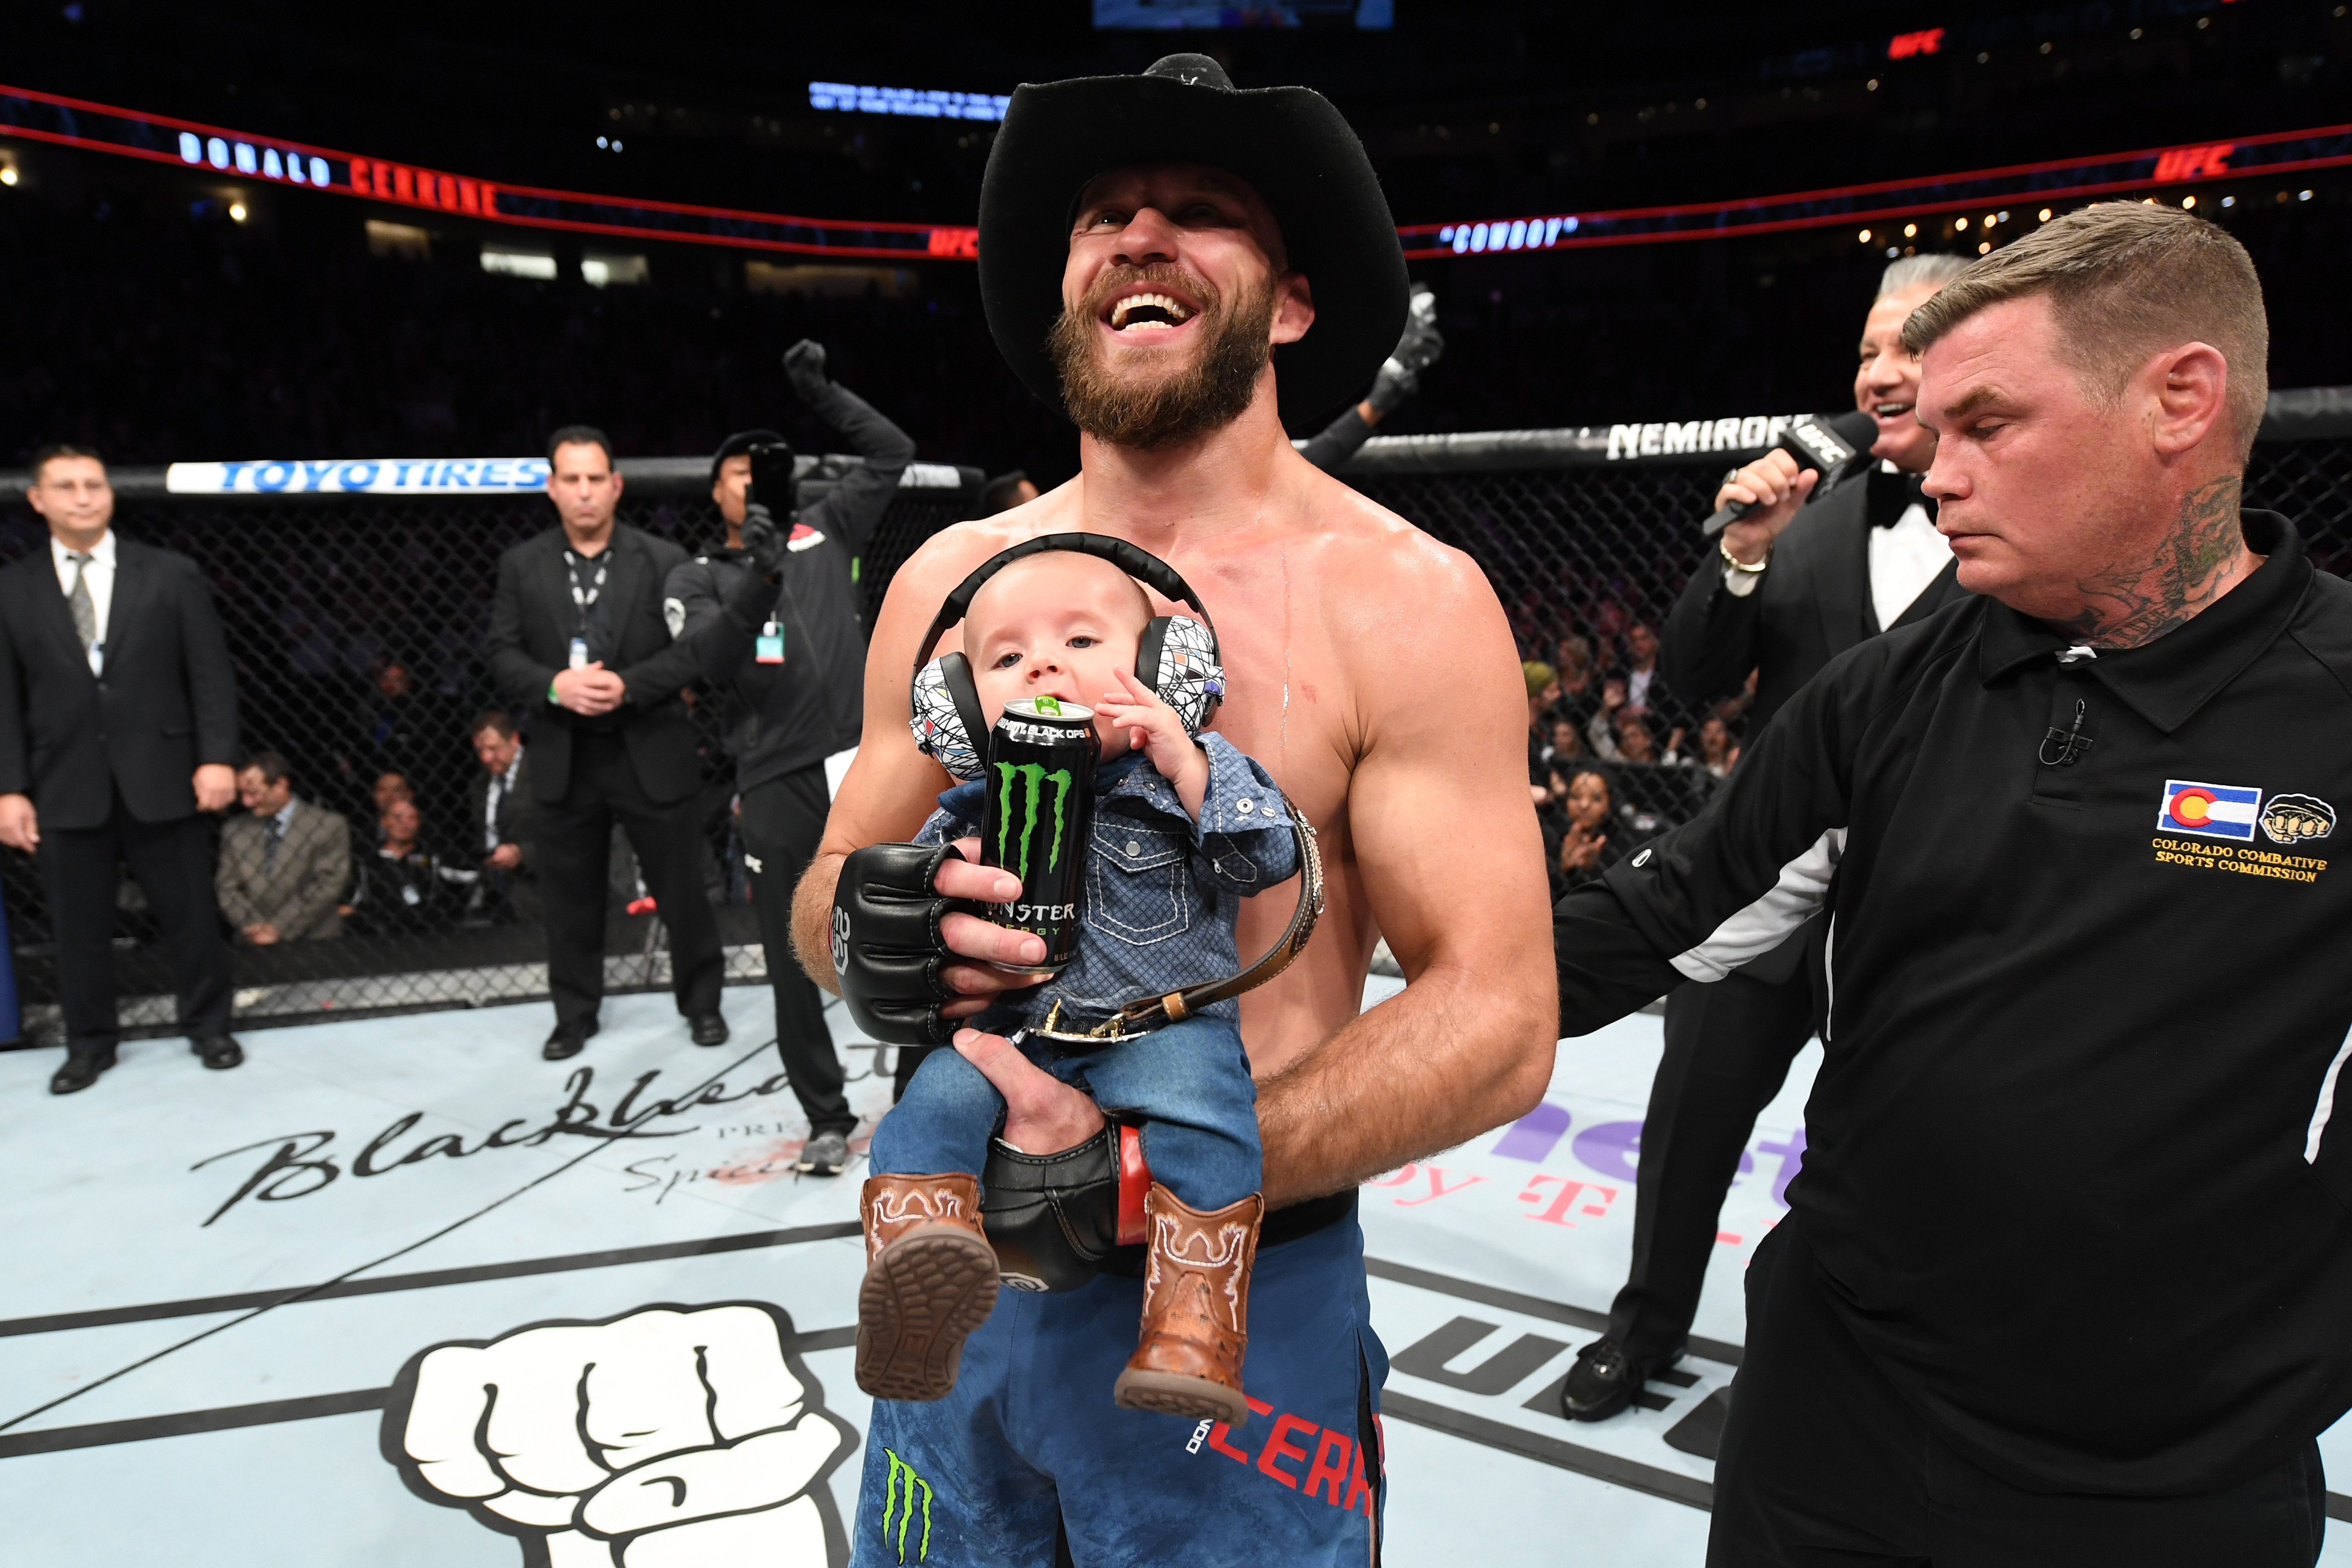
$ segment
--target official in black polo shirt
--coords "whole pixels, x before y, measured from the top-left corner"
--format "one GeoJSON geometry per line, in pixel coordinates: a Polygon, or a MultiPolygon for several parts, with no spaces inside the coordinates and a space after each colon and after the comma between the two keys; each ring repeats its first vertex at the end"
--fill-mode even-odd
{"type": "Polygon", "coordinates": [[[1790,1210],[1748,1270],[1748,1341],[1719,1455],[1710,1564],[2311,1564],[2325,1524],[2317,1436],[2352,1405],[2352,1112],[2332,1121],[2352,1016],[2352,868],[2335,867],[2337,814],[2352,798],[2352,586],[2315,571],[2283,518],[2239,509],[2243,460],[2264,406],[2267,333],[2252,263],[2228,235],[2177,208],[2110,203],[2067,215],[1975,264],[1908,321],[1905,341],[1924,353],[1919,414],[1940,436],[1927,483],[1972,598],[1850,650],[1794,698],[1756,743],[1715,809],[1564,900],[1555,916],[1564,1031],[1582,1034],[1676,984],[1717,982],[1827,908],[1829,1024],[1790,1210]]]}
{"type": "Polygon", "coordinates": [[[596,1030],[603,985],[607,863],[614,823],[624,827],[669,933],[675,996],[697,1045],[719,1045],[729,1037],[719,1005],[724,963],[715,914],[704,889],[693,800],[701,782],[693,729],[678,693],[698,677],[693,641],[674,641],[662,614],[662,586],[669,572],[688,558],[681,547],[614,521],[622,485],[606,437],[590,426],[569,426],[551,437],[549,492],[561,525],[509,549],[500,558],[488,647],[490,675],[504,700],[530,712],[531,784],[538,806],[538,863],[556,1022],[542,1052],[551,1060],[575,1056],[596,1030]]]}

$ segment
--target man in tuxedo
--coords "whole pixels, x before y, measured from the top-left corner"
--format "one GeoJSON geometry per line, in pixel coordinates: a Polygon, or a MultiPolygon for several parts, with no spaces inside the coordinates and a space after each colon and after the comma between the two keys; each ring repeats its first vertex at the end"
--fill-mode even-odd
{"type": "Polygon", "coordinates": [[[263,946],[295,941],[334,938],[342,935],[339,907],[352,882],[350,828],[344,816],[295,797],[287,763],[277,752],[265,750],[254,752],[236,774],[237,793],[247,813],[224,824],[215,885],[221,913],[247,942],[263,946]]]}
{"type": "Polygon", "coordinates": [[[534,858],[534,833],[530,764],[513,716],[502,710],[488,710],[475,717],[468,736],[482,770],[471,788],[467,836],[478,841],[484,895],[481,910],[498,923],[538,923],[541,914],[534,858]]]}
{"type": "MultiPolygon", "coordinates": [[[[1900,342],[1908,315],[1964,268],[1960,258],[1930,255],[1901,259],[1886,268],[1862,333],[1853,397],[1877,432],[1871,447],[1832,475],[1805,470],[1778,448],[1727,476],[1714,505],[1738,499],[1752,509],[1720,533],[1717,552],[1695,573],[1666,623],[1658,665],[1672,690],[1702,703],[1739,692],[1753,671],[1758,682],[1748,733],[1750,744],[1783,704],[1836,656],[1880,632],[1912,624],[1966,596],[1919,480],[1936,456],[1936,435],[1915,418],[1919,364],[1900,342]]],[[[1790,1062],[1814,1032],[1823,921],[1817,918],[1774,951],[1714,984],[1680,986],[1667,999],[1664,1048],[1643,1127],[1632,1269],[1613,1305],[1606,1336],[1583,1349],[1562,1391],[1563,1412],[1576,1420],[1603,1420],[1634,1401],[1647,1378],[1681,1359],[1716,1240],[1718,1213],[1758,1115],[1780,1089],[1790,1062]]],[[[1800,1152],[1789,1152],[1781,1181],[1793,1174],[1800,1152]]]]}
{"type": "Polygon", "coordinates": [[[623,484],[602,431],[574,425],[551,437],[548,489],[561,525],[510,548],[500,556],[488,647],[490,675],[503,700],[533,712],[531,796],[537,807],[537,861],[556,1021],[542,1053],[551,1061],[576,1056],[598,1026],[605,931],[607,861],[615,821],[633,847],[670,939],[675,996],[697,1045],[721,1045],[730,1032],[719,1009],[724,962],[715,914],[703,889],[695,800],[700,783],[695,731],[678,693],[698,676],[693,639],[673,641],[663,614],[663,585],[670,571],[688,558],[680,547],[614,521],[623,484]]]}
{"type": "Polygon", "coordinates": [[[84,1089],[114,1063],[120,1034],[110,955],[120,863],[126,859],[161,927],[175,969],[179,1024],[206,1068],[234,1068],[244,1058],[230,1030],[229,961],[213,904],[210,838],[197,813],[223,811],[234,797],[237,725],[234,674],[209,586],[193,561],[111,533],[113,497],[101,459],[88,448],[55,445],[36,453],[27,500],[50,528],[50,544],[0,572],[0,842],[39,858],[55,939],[68,1057],[50,1080],[56,1094],[84,1089]]]}

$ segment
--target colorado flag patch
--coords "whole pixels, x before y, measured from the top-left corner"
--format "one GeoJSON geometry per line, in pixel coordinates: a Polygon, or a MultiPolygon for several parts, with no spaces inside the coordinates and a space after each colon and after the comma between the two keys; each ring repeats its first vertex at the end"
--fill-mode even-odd
{"type": "Polygon", "coordinates": [[[2168,780],[2165,784],[2157,826],[2159,830],[2234,841],[2252,841],[2255,836],[2262,791],[2254,788],[2168,780]]]}

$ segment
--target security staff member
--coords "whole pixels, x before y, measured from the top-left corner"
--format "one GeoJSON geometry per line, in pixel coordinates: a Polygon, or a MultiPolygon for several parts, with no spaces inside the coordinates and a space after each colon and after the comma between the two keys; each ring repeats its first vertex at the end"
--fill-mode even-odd
{"type": "MultiPolygon", "coordinates": [[[[1758,677],[1748,733],[1757,735],[1791,695],[1839,654],[1879,632],[1919,622],[1963,595],[1920,479],[1935,455],[1936,437],[1915,417],[1919,366],[1899,340],[1908,315],[1966,267],[1959,258],[1931,255],[1900,259],[1885,268],[1862,331],[1853,401],[1876,427],[1873,445],[1827,479],[1777,449],[1727,476],[1714,502],[1749,501],[1753,509],[1719,535],[1718,558],[1696,572],[1667,621],[1660,658],[1668,686],[1703,700],[1732,695],[1758,677]]],[[[1582,1350],[1560,1394],[1564,1414],[1589,1422],[1622,1411],[1649,1377],[1680,1358],[1699,1303],[1724,1197],[1759,1113],[1779,1091],[1793,1058],[1814,1033],[1821,926],[1817,921],[1717,985],[1680,989],[1667,999],[1664,1051],[1643,1122],[1631,1271],[1612,1305],[1608,1333],[1582,1350]]]]}
{"type": "Polygon", "coordinates": [[[2177,208],[2116,202],[2074,212],[1978,261],[1908,321],[1905,342],[1923,354],[1919,415],[1940,439],[1926,484],[1971,598],[1846,654],[1786,704],[1709,813],[1563,900],[1555,916],[1564,1030],[1580,1034],[1683,981],[1717,984],[1823,907],[1830,911],[1826,1060],[1808,1105],[1806,1163],[1748,1274],[1748,1338],[1717,1461],[1710,1565],[2311,1564],[2326,1500],[2315,1439],[2352,1401],[2352,1112],[2336,1116],[2352,1006],[2352,870],[2334,864],[2338,806],[2352,798],[2352,586],[2315,571],[2285,519],[2239,508],[2242,468],[2264,406],[2267,331],[2252,262],[2222,230],[2177,208]]]}
{"type": "MultiPolygon", "coordinates": [[[[736,760],[741,833],[773,992],[780,1053],[812,1132],[796,1165],[803,1173],[837,1175],[849,1158],[847,1138],[858,1120],[843,1094],[844,1073],[824,1019],[822,995],[793,954],[790,918],[793,890],[817,847],[830,806],[829,779],[845,772],[861,730],[865,645],[854,570],[915,453],[914,443],[895,424],[824,374],[824,349],[804,339],[783,356],[786,374],[795,393],[865,460],[803,511],[771,520],[787,531],[776,589],[766,593],[765,617],[748,627],[721,614],[724,604],[759,570],[742,548],[753,445],[783,442],[776,432],[757,429],[730,436],[712,459],[712,493],[728,527],[726,546],[673,568],[665,589],[665,611],[674,633],[700,639],[701,674],[733,699],[728,744],[736,760]]],[[[761,496],[762,511],[790,512],[791,497],[761,496]]]]}
{"type": "Polygon", "coordinates": [[[178,1022],[206,1068],[235,1068],[244,1058],[230,1032],[231,986],[228,957],[214,907],[210,837],[197,813],[223,811],[235,798],[238,731],[234,672],[208,583],[186,556],[119,539],[110,530],[114,497],[101,459],[89,448],[53,445],[36,453],[27,499],[50,529],[50,543],[0,573],[0,843],[37,856],[46,882],[68,1056],[50,1081],[54,1094],[84,1089],[114,1063],[120,1036],[111,955],[119,865],[127,861],[160,924],[175,969],[178,1022]]]}
{"type": "Polygon", "coordinates": [[[538,866],[556,1022],[541,1053],[550,1060],[573,1057],[597,1029],[604,975],[607,867],[614,823],[623,827],[669,932],[675,998],[697,1045],[723,1044],[730,1032],[719,1007],[724,963],[717,924],[701,880],[699,829],[691,807],[700,779],[693,728],[678,692],[697,677],[693,642],[673,640],[660,610],[663,581],[687,557],[680,547],[614,521],[623,484],[607,437],[593,427],[573,425],[551,438],[548,489],[561,525],[508,549],[500,557],[488,646],[489,672],[503,700],[533,714],[530,784],[538,806],[538,866]]]}

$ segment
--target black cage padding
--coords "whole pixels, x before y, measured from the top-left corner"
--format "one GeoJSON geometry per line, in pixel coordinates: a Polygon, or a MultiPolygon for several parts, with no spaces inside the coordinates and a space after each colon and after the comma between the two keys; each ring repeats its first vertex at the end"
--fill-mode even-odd
{"type": "MultiPolygon", "coordinates": [[[[245,742],[286,755],[301,795],[351,819],[355,865],[376,843],[370,790],[378,773],[403,772],[415,787],[428,849],[462,858],[479,837],[466,810],[478,766],[465,731],[475,713],[499,705],[485,677],[482,652],[499,552],[552,522],[541,497],[485,495],[423,498],[210,499],[126,496],[118,511],[121,533],[191,555],[212,580],[237,672],[245,742]],[[407,672],[406,694],[388,693],[380,677],[390,661],[407,672]]],[[[1475,560],[1495,587],[1524,658],[1549,660],[1563,636],[1611,646],[1636,621],[1657,626],[1711,546],[1700,533],[1725,458],[1544,465],[1526,441],[1497,444],[1488,468],[1465,466],[1472,437],[1441,467],[1348,473],[1360,490],[1475,560]]],[[[458,900],[419,928],[233,951],[240,1026],[544,997],[544,938],[527,923],[492,923],[458,900]]],[[[2318,569],[2344,574],[2352,558],[2352,436],[2336,405],[2315,405],[2265,434],[2333,433],[2259,442],[2246,479],[2247,503],[2284,511],[2301,530],[2318,569]]],[[[705,768],[706,889],[720,907],[730,982],[757,982],[766,974],[733,831],[725,695],[698,690],[694,706],[705,768]]],[[[0,849],[0,880],[30,1043],[56,1043],[57,985],[45,902],[32,858],[0,849]]],[[[133,883],[121,881],[115,954],[126,1034],[171,1034],[170,968],[133,883]]],[[[927,537],[975,510],[968,490],[907,489],[895,499],[860,564],[858,594],[868,625],[894,571],[927,537]]],[[[1689,818],[1720,785],[1698,767],[1616,763],[1609,771],[1621,816],[1645,833],[1689,818]]],[[[621,512],[625,521],[699,550],[723,536],[714,507],[685,481],[630,488],[621,512]]],[[[667,988],[669,974],[656,921],[622,914],[615,896],[606,976],[612,990],[667,988]]],[[[0,561],[14,561],[46,540],[37,518],[19,500],[0,500],[0,561]]],[[[1686,700],[1657,723],[1696,730],[1706,705],[1686,700]]]]}

